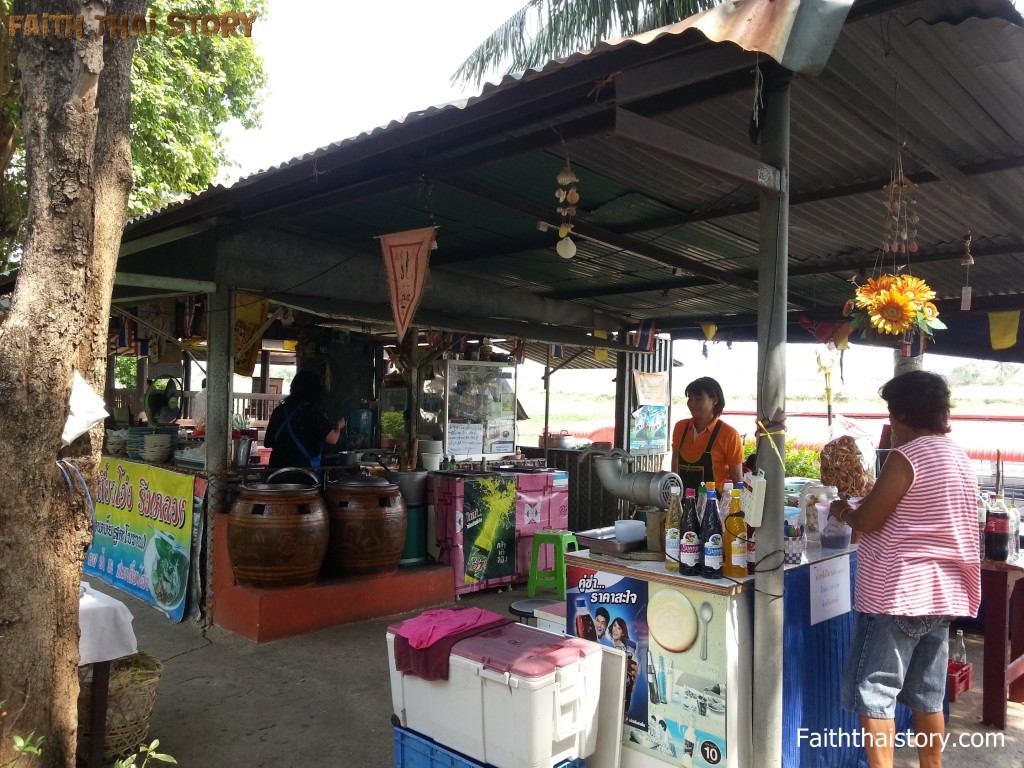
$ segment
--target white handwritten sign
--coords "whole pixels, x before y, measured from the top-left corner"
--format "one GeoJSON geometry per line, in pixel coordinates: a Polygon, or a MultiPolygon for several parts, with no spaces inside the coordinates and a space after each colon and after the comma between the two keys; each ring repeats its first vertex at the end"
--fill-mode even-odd
{"type": "Polygon", "coordinates": [[[846,613],[851,610],[850,591],[850,565],[849,554],[811,564],[810,569],[810,623],[813,625],[846,613]]]}
{"type": "Polygon", "coordinates": [[[446,450],[457,455],[470,454],[481,454],[483,450],[484,434],[485,426],[480,423],[449,423],[446,444],[446,450]]]}

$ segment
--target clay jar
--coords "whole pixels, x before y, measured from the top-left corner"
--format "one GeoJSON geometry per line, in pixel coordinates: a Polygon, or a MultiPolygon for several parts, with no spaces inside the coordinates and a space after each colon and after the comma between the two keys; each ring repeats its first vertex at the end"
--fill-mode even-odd
{"type": "Polygon", "coordinates": [[[322,566],[328,548],[329,528],[327,509],[314,476],[310,475],[310,483],[264,484],[243,485],[229,513],[227,532],[228,553],[236,583],[240,585],[265,588],[302,585],[314,581],[322,566]]]}
{"type": "Polygon", "coordinates": [[[328,575],[359,576],[386,574],[397,570],[405,542],[407,527],[407,510],[398,485],[380,477],[355,476],[328,483],[325,492],[330,522],[330,533],[324,570],[328,575]]]}

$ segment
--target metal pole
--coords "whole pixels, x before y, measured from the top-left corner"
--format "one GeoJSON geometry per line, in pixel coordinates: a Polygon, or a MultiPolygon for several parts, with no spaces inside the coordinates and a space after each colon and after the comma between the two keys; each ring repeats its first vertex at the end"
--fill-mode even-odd
{"type": "Polygon", "coordinates": [[[757,530],[754,611],[754,658],[753,675],[752,754],[758,756],[758,765],[781,766],[782,726],[783,614],[783,509],[785,438],[783,432],[785,412],[785,350],[787,337],[788,221],[788,183],[790,128],[790,96],[788,74],[772,67],[768,72],[764,92],[765,114],[761,137],[761,160],[783,170],[782,195],[760,194],[760,253],[758,311],[758,373],[757,406],[759,418],[769,434],[762,434],[758,441],[758,467],[765,470],[766,488],[762,526],[757,530]]]}

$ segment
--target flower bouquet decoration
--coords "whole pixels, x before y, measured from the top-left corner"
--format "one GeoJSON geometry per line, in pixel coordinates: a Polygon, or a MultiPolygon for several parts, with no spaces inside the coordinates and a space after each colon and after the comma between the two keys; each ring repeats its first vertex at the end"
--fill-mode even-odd
{"type": "Polygon", "coordinates": [[[944,323],[938,318],[939,312],[934,303],[935,293],[924,281],[909,274],[894,275],[886,274],[868,280],[866,284],[857,287],[854,299],[847,302],[842,314],[848,317],[851,327],[861,330],[861,335],[865,337],[871,328],[879,333],[902,337],[906,343],[917,333],[930,338],[936,330],[946,329],[944,323]]]}

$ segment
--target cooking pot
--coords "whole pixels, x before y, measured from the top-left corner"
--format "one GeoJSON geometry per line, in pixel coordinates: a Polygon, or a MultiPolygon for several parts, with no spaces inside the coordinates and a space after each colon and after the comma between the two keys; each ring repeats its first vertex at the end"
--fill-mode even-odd
{"type": "Polygon", "coordinates": [[[334,453],[328,453],[323,456],[322,463],[327,466],[354,466],[359,464],[363,459],[364,451],[339,451],[334,453]]]}
{"type": "Polygon", "coordinates": [[[575,438],[565,430],[562,430],[559,434],[546,433],[541,435],[539,443],[541,448],[550,449],[573,449],[575,438]]]}

